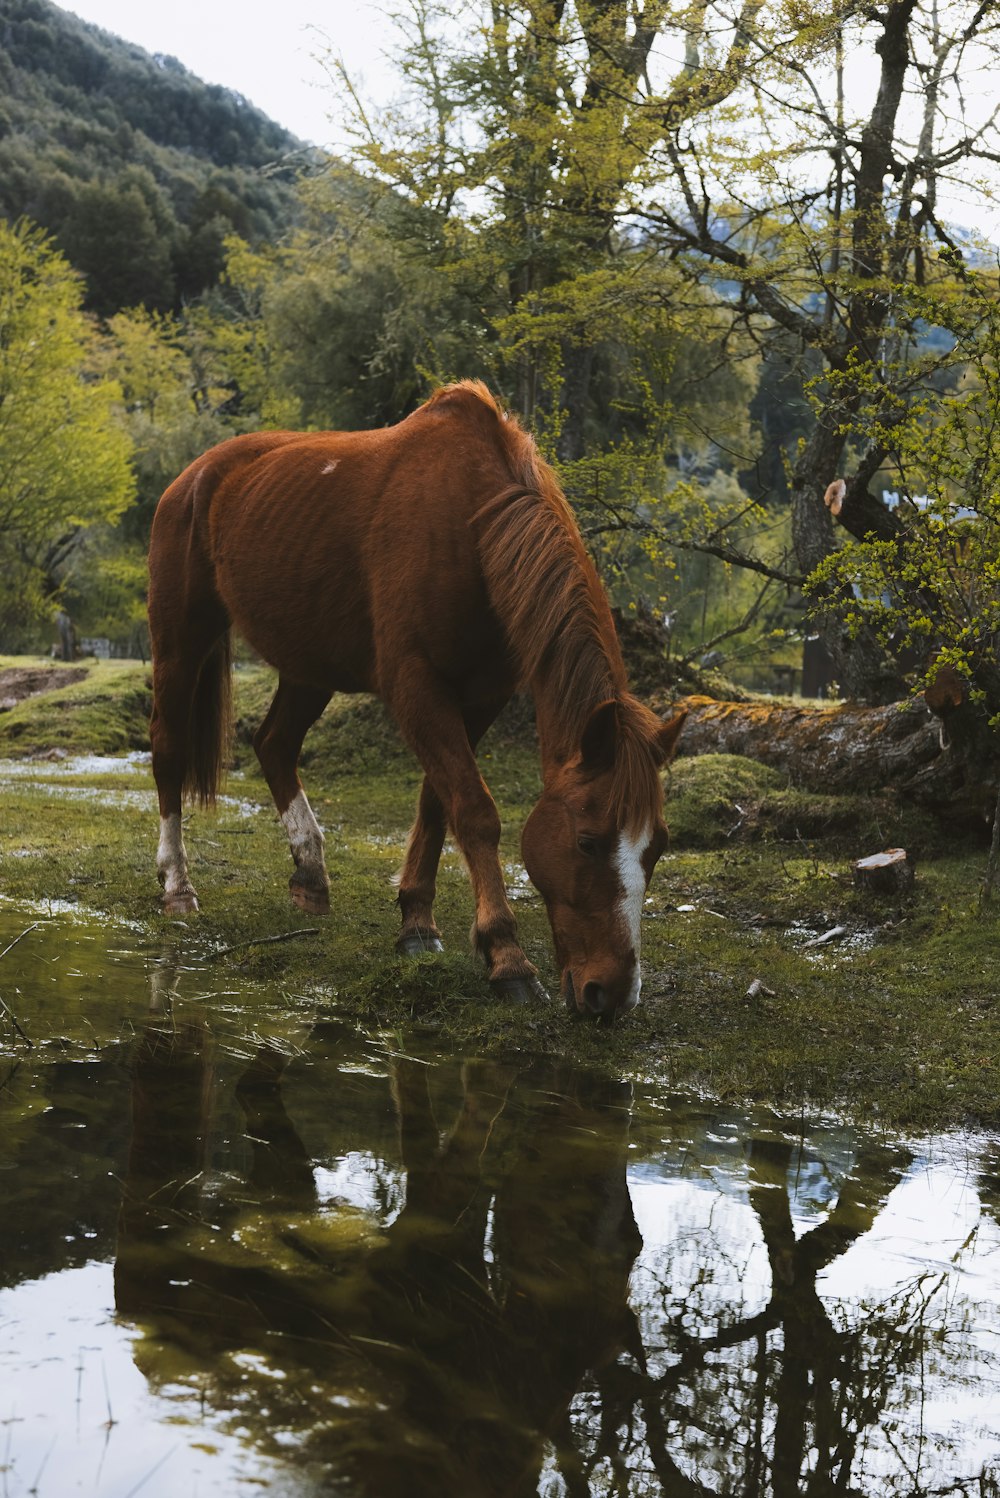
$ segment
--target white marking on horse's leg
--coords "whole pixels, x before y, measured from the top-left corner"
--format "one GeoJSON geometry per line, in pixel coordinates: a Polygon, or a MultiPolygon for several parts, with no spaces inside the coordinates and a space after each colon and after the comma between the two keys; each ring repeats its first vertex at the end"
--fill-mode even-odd
{"type": "Polygon", "coordinates": [[[189,880],[186,851],[184,846],[180,813],[173,813],[160,818],[160,833],[156,861],[158,875],[166,897],[193,891],[189,880]]]}
{"type": "Polygon", "coordinates": [[[652,836],[652,828],[648,826],[633,837],[626,831],[621,831],[615,857],[615,863],[622,891],[618,904],[618,911],[621,922],[631,941],[635,959],[635,965],[630,992],[622,1007],[627,1010],[635,1006],[638,1001],[641,985],[640,957],[641,937],[641,916],[647,881],[643,860],[652,836]]]}
{"type": "Polygon", "coordinates": [[[324,836],[304,792],[300,789],[280,817],[288,836],[293,858],[298,868],[318,871],[325,875],[324,848],[324,836]]]}

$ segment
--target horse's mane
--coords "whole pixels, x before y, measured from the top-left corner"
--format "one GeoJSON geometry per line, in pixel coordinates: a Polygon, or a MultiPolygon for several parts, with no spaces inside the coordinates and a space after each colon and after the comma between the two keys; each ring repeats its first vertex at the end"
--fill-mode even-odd
{"type": "Polygon", "coordinates": [[[472,520],[490,601],[506,632],[524,682],[557,704],[566,749],[578,751],[593,707],[612,698],[618,703],[618,744],[613,775],[610,808],[618,824],[632,828],[655,819],[663,800],[652,740],[660,721],[628,692],[625,667],[607,600],[570,508],[553,470],[540,456],[532,439],[513,415],[504,413],[486,386],[477,381],[466,381],[438,390],[428,404],[470,396],[490,410],[504,455],[511,481],[480,508],[472,520]]]}

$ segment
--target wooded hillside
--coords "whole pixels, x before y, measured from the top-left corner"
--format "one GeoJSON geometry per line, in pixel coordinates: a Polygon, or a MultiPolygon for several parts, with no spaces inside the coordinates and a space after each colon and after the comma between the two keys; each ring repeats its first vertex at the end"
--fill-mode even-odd
{"type": "Polygon", "coordinates": [[[154,310],[169,310],[215,283],[223,266],[223,239],[233,232],[252,242],[273,238],[294,216],[293,180],[307,153],[301,143],[235,92],[199,81],[174,58],[152,55],[72,16],[47,0],[0,0],[0,214],[12,221],[25,216],[53,234],[60,248],[88,280],[86,307],[105,316],[139,302],[154,310]]]}

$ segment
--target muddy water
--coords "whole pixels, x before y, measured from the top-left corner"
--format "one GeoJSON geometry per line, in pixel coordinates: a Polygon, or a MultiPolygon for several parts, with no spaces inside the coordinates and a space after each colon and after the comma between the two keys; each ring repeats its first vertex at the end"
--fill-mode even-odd
{"type": "Polygon", "coordinates": [[[49,918],[0,905],[0,951],[33,920],[44,920],[0,960],[0,967],[0,1249],[0,1492],[7,1498],[85,1493],[117,1498],[231,1494],[474,1495],[922,1494],[1000,1492],[1000,1143],[971,1135],[908,1142],[825,1119],[749,1114],[520,1057],[506,1064],[438,1055],[422,1037],[362,1038],[305,998],[245,988],[190,950],[145,951],[136,932],[55,912],[49,918]]]}

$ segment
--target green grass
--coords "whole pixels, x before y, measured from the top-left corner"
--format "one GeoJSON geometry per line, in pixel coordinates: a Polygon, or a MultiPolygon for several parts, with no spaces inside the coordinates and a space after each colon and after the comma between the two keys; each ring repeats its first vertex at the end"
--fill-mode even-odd
{"type": "MultiPolygon", "coordinates": [[[[957,844],[935,824],[880,797],[817,797],[789,789],[775,772],[730,756],[706,756],[674,767],[668,811],[674,838],[651,887],[644,930],[644,990],[639,1010],[610,1029],[571,1019],[558,1004],[521,1008],[492,1001],[481,967],[467,950],[472,898],[459,858],[447,850],[439,886],[438,914],[447,954],[403,963],[393,950],[398,921],[390,880],[401,859],[420,775],[376,703],[337,700],[314,732],[303,767],[308,791],[326,832],[334,914],[326,920],[304,916],[287,899],[288,847],[248,748],[250,725],[265,708],[271,676],[257,667],[237,672],[237,767],[217,814],[192,811],[185,830],[202,911],[181,924],[162,917],[153,867],[157,823],[147,765],[98,776],[46,758],[22,764],[19,776],[1,771],[0,890],[27,910],[66,900],[137,923],[163,944],[179,941],[245,987],[245,1004],[278,992],[326,1005],[361,1026],[406,1033],[414,1024],[434,1034],[440,1049],[465,1053],[541,1052],[734,1100],[764,1100],[781,1107],[826,1107],[917,1129],[969,1121],[1000,1123],[1000,958],[997,919],[977,907],[986,849],[975,843],[957,844]],[[901,907],[873,904],[852,889],[850,859],[896,843],[920,853],[915,892],[901,907]],[[312,926],[319,933],[272,945],[258,939],[312,926]],[[824,947],[805,943],[837,925],[847,933],[824,947]]],[[[31,700],[0,716],[0,756],[51,751],[105,753],[143,747],[148,694],[142,666],[95,664],[84,682],[31,700]]],[[[492,732],[480,757],[504,821],[503,861],[518,868],[518,830],[538,791],[538,763],[520,711],[492,732]]],[[[545,913],[538,896],[518,883],[516,905],[524,946],[554,994],[557,986],[545,913]]]]}
{"type": "MultiPolygon", "coordinates": [[[[28,756],[55,750],[70,753],[117,753],[148,748],[148,721],[151,704],[150,667],[135,663],[90,660],[80,663],[87,673],[81,680],[23,701],[15,707],[0,714],[0,756],[28,756]]],[[[31,658],[0,656],[0,674],[7,668],[26,667],[56,671],[61,667],[31,658]]]]}

